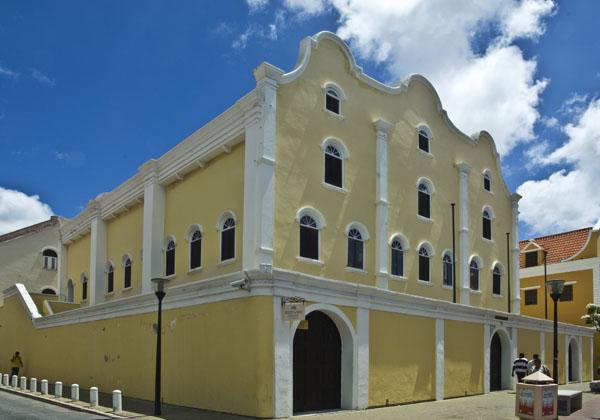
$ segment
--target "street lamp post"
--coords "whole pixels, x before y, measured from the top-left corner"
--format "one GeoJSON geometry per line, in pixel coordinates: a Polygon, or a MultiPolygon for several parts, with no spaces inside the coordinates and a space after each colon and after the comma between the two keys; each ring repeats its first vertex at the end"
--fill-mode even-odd
{"type": "Polygon", "coordinates": [[[557,319],[558,311],[558,300],[563,292],[565,280],[551,280],[546,283],[547,290],[551,297],[554,303],[554,326],[553,349],[553,374],[554,382],[558,385],[558,317],[557,319]]]}
{"type": "Polygon", "coordinates": [[[161,343],[162,321],[162,301],[166,294],[165,289],[166,283],[170,280],[163,278],[154,278],[150,280],[155,286],[155,294],[158,299],[158,309],[156,333],[157,337],[156,346],[156,360],[155,383],[155,388],[154,415],[156,416],[161,415],[161,343]]]}

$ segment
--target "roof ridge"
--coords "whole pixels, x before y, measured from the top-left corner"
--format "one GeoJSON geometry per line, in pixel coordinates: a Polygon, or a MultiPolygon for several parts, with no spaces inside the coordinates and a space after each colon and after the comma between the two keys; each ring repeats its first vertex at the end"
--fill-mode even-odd
{"type": "Polygon", "coordinates": [[[536,241],[542,239],[548,238],[555,237],[568,234],[571,233],[584,231],[588,231],[593,229],[594,228],[590,226],[590,227],[581,228],[563,232],[555,233],[543,236],[542,236],[520,240],[519,242],[523,242],[536,241]]]}

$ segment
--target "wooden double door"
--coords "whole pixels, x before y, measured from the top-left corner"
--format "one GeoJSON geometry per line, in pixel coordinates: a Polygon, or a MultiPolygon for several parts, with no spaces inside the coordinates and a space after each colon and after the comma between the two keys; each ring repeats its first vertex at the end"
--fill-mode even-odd
{"type": "Polygon", "coordinates": [[[315,311],[307,315],[308,329],[297,329],[294,337],[293,350],[293,409],[294,413],[339,409],[341,405],[341,338],[335,323],[323,312],[315,311]]]}

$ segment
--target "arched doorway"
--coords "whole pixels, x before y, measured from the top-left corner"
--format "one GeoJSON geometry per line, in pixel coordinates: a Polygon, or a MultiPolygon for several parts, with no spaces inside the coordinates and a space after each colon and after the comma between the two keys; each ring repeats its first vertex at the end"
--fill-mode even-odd
{"type": "Polygon", "coordinates": [[[568,350],[568,382],[578,382],[581,380],[580,375],[580,361],[579,348],[577,340],[571,339],[569,343],[568,350]]]}
{"type": "Polygon", "coordinates": [[[492,338],[490,348],[490,391],[497,391],[502,389],[502,344],[499,336],[496,332],[492,338]]]}
{"type": "Polygon", "coordinates": [[[294,336],[293,345],[293,413],[337,409],[341,408],[341,394],[342,342],[339,331],[330,317],[321,311],[315,311],[307,314],[308,329],[297,329],[294,336]]]}

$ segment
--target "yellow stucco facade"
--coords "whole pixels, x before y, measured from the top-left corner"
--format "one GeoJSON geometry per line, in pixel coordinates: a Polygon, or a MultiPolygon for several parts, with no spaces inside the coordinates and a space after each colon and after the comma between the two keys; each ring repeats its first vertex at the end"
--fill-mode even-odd
{"type": "Polygon", "coordinates": [[[76,240],[67,246],[67,281],[62,282],[61,286],[63,295],[66,295],[66,289],[68,280],[72,280],[74,288],[74,302],[82,303],[82,274],[89,280],[90,266],[90,236],[89,233],[84,236],[76,240]]]}
{"type": "Polygon", "coordinates": [[[445,366],[445,378],[453,379],[445,381],[444,394],[445,398],[449,398],[480,394],[484,392],[483,357],[483,326],[475,324],[453,321],[445,321],[445,346],[444,353],[446,361],[445,366]]]}

